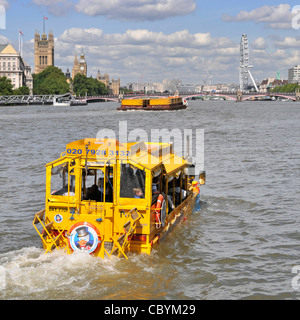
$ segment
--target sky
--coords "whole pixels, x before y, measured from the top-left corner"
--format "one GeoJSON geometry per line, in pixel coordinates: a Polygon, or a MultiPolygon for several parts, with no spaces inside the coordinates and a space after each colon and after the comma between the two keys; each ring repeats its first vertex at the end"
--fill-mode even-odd
{"type": "Polygon", "coordinates": [[[46,32],[53,31],[55,39],[55,65],[65,72],[72,69],[76,51],[79,55],[83,51],[87,60],[88,76],[96,77],[98,70],[103,74],[107,73],[111,78],[120,79],[122,87],[131,82],[161,82],[165,79],[179,79],[184,84],[205,84],[210,79],[213,84],[239,82],[240,41],[242,34],[247,34],[249,43],[251,72],[257,83],[267,78],[275,78],[278,70],[282,79],[287,79],[288,69],[300,63],[300,1],[252,0],[229,0],[225,1],[211,0],[50,0],[0,0],[0,20],[0,43],[11,43],[17,51],[19,47],[19,30],[23,35],[23,59],[34,69],[34,34],[37,29],[42,35],[44,19],[46,32]]]}

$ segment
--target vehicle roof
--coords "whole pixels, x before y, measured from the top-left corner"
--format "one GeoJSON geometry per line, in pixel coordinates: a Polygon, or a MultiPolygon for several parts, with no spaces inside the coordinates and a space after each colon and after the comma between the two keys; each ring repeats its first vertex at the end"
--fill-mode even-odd
{"type": "MultiPolygon", "coordinates": [[[[86,138],[66,144],[66,151],[61,155],[70,158],[81,158],[83,162],[87,160],[95,165],[102,165],[109,162],[113,162],[116,160],[126,160],[137,164],[150,171],[154,171],[163,164],[167,175],[187,166],[188,164],[186,160],[174,154],[172,144],[168,143],[136,142],[121,143],[115,139],[108,139],[86,138]]],[[[55,161],[48,164],[53,164],[55,161]]]]}

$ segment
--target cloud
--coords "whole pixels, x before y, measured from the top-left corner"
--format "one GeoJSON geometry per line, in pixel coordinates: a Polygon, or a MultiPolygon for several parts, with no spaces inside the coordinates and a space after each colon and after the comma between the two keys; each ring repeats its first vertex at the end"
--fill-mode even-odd
{"type": "Polygon", "coordinates": [[[149,21],[162,20],[170,17],[187,15],[195,11],[196,7],[196,0],[113,0],[79,0],[75,7],[77,11],[90,16],[105,16],[110,19],[115,19],[127,21],[149,21]]]}
{"type": "MultiPolygon", "coordinates": [[[[162,32],[155,32],[144,29],[128,29],[122,34],[118,33],[112,34],[104,34],[102,29],[94,28],[86,29],[78,28],[71,28],[64,31],[59,37],[60,41],[80,44],[93,45],[97,45],[106,47],[112,45],[135,45],[140,48],[144,45],[155,45],[174,48],[176,47],[189,48],[196,48],[207,47],[211,48],[222,47],[230,47],[235,44],[229,39],[225,37],[213,38],[210,33],[198,33],[192,34],[187,30],[176,31],[176,32],[169,34],[165,34],[162,32]]],[[[157,50],[157,47],[152,46],[153,50],[157,50]]]]}
{"type": "Polygon", "coordinates": [[[209,33],[191,33],[187,30],[182,30],[169,34],[161,32],[155,32],[145,29],[129,29],[122,33],[106,34],[101,29],[93,28],[88,29],[78,28],[71,28],[66,30],[57,38],[55,45],[56,63],[66,68],[72,69],[74,60],[75,48],[79,54],[83,48],[88,65],[88,75],[96,76],[98,69],[103,73],[108,73],[111,77],[120,78],[123,85],[131,81],[137,81],[143,73],[145,81],[161,82],[165,78],[178,78],[187,83],[194,82],[200,84],[206,76],[205,63],[213,74],[221,73],[221,77],[228,73],[232,74],[232,70],[236,67],[236,77],[234,73],[232,81],[237,80],[239,59],[239,45],[225,37],[215,38],[209,33]]]}
{"type": "Polygon", "coordinates": [[[56,16],[61,16],[66,15],[68,11],[74,7],[74,5],[71,0],[50,0],[52,1],[46,0],[32,0],[32,3],[39,6],[42,5],[46,7],[47,7],[48,12],[56,16]]]}
{"type": "MultiPolygon", "coordinates": [[[[75,52],[80,55],[82,48],[86,57],[88,68],[88,76],[96,76],[98,71],[109,74],[110,78],[120,79],[123,86],[130,82],[138,82],[143,74],[144,82],[160,82],[164,79],[179,79],[184,83],[203,84],[207,77],[206,67],[213,76],[212,83],[228,83],[232,82],[239,83],[239,56],[240,44],[233,42],[229,37],[215,37],[209,33],[192,33],[187,30],[180,30],[169,34],[162,32],[156,32],[146,29],[129,29],[121,33],[107,33],[98,28],[69,28],[55,38],[55,64],[65,72],[68,68],[72,72],[75,52]]],[[[300,40],[296,37],[271,37],[265,38],[259,37],[250,43],[250,62],[254,67],[251,72],[255,80],[261,81],[266,78],[276,76],[276,70],[280,71],[283,78],[287,80],[287,69],[300,62],[299,50],[300,40]]],[[[24,43],[24,53],[26,62],[34,67],[34,57],[32,49],[33,40],[24,43]]]]}
{"type": "Polygon", "coordinates": [[[8,1],[4,0],[0,0],[0,5],[4,7],[6,9],[10,8],[9,7],[9,5],[8,1]]]}
{"type": "MultiPolygon", "coordinates": [[[[79,0],[75,1],[69,0],[31,0],[33,4],[46,7],[49,13],[59,16],[64,15],[72,9],[89,16],[104,16],[110,19],[113,19],[125,21],[151,21],[162,20],[170,17],[179,16],[183,16],[191,13],[196,10],[196,0],[79,0]]],[[[0,0],[0,4],[2,2],[6,0],[0,0]]]]}
{"type": "Polygon", "coordinates": [[[93,28],[88,29],[76,28],[72,28],[65,30],[61,36],[58,38],[63,42],[69,42],[83,44],[96,44],[100,41],[101,41],[103,36],[103,32],[101,29],[93,28]]]}
{"type": "Polygon", "coordinates": [[[0,35],[0,44],[6,44],[10,42],[7,37],[6,37],[2,35],[0,35]]]}
{"type": "Polygon", "coordinates": [[[282,40],[274,40],[274,45],[278,48],[299,48],[300,44],[300,39],[298,39],[294,37],[286,37],[282,40]]]}
{"type": "Polygon", "coordinates": [[[252,48],[256,49],[261,50],[265,49],[267,45],[266,40],[262,37],[260,37],[255,40],[254,41],[252,44],[252,48]]]}
{"type": "Polygon", "coordinates": [[[291,23],[295,13],[292,13],[291,8],[289,4],[281,4],[277,6],[268,6],[266,5],[248,12],[246,11],[241,11],[235,16],[230,16],[226,14],[222,15],[222,20],[228,22],[239,21],[237,22],[246,21],[252,21],[262,23],[264,23],[266,28],[281,29],[292,29],[291,23]]]}

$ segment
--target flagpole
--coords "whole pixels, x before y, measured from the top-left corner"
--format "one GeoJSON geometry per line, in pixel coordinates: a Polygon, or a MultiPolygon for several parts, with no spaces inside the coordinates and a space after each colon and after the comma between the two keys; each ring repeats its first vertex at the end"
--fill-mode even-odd
{"type": "Polygon", "coordinates": [[[43,32],[45,35],[45,17],[43,15],[43,32]]]}

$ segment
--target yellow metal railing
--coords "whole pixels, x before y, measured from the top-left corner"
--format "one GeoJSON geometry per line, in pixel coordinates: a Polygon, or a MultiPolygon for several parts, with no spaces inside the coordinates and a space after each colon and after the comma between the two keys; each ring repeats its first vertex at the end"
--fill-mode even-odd
{"type": "Polygon", "coordinates": [[[126,250],[129,244],[129,237],[133,234],[136,229],[137,224],[140,219],[141,219],[142,216],[138,211],[136,207],[129,212],[129,219],[127,220],[123,226],[123,233],[117,235],[113,237],[112,238],[114,244],[112,249],[110,253],[106,252],[110,257],[114,251],[118,249],[118,257],[122,254],[127,260],[128,258],[125,253],[126,250]]]}
{"type": "Polygon", "coordinates": [[[52,228],[54,222],[53,221],[46,224],[46,222],[44,218],[45,210],[41,210],[40,212],[36,213],[33,221],[33,225],[41,239],[46,249],[45,253],[50,252],[51,252],[53,247],[55,247],[59,250],[59,245],[58,247],[57,243],[59,239],[62,235],[64,231],[65,230],[61,230],[56,236],[52,236],[50,232],[52,228]],[[44,232],[41,233],[36,226],[39,222],[40,223],[42,227],[44,232]]]}

